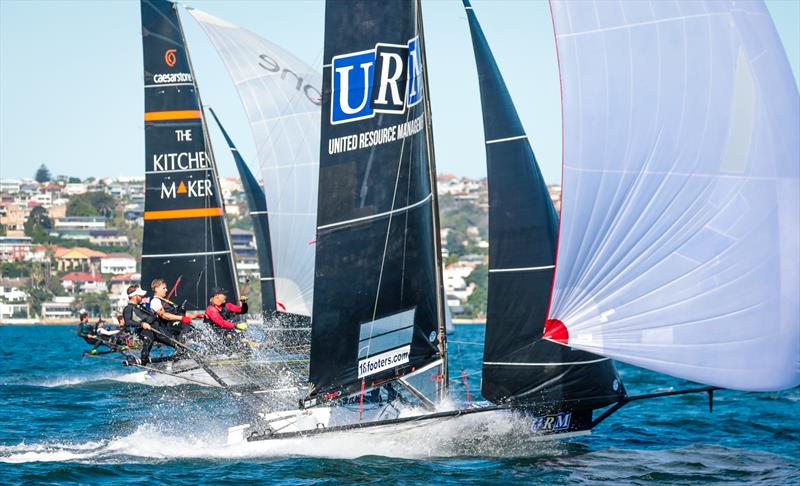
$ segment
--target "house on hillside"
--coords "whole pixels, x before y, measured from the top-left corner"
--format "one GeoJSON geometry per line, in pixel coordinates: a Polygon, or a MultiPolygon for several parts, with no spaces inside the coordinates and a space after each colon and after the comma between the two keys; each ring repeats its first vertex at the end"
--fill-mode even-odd
{"type": "Polygon", "coordinates": [[[0,278],[0,319],[13,318],[28,318],[30,313],[29,306],[29,297],[27,293],[24,289],[28,286],[29,280],[25,278],[13,279],[6,279],[0,278]]]}
{"type": "Polygon", "coordinates": [[[111,278],[110,299],[114,308],[121,310],[128,302],[127,289],[130,285],[140,285],[141,274],[137,273],[129,273],[131,274],[116,275],[111,278]]]}
{"type": "Polygon", "coordinates": [[[52,301],[43,302],[41,308],[41,317],[44,319],[54,319],[59,318],[63,319],[73,317],[74,312],[72,308],[72,305],[74,301],[74,297],[70,296],[62,296],[60,297],[54,297],[52,301]]]}
{"type": "Polygon", "coordinates": [[[112,274],[116,275],[131,274],[136,272],[136,260],[132,255],[125,253],[110,253],[101,258],[100,272],[104,274],[112,274]]]}
{"type": "Polygon", "coordinates": [[[58,271],[84,271],[95,272],[99,271],[100,261],[106,254],[101,252],[82,247],[65,248],[63,247],[55,247],[54,256],[58,271]]]}
{"type": "Polygon", "coordinates": [[[68,293],[73,294],[89,292],[106,293],[108,289],[104,279],[100,274],[93,274],[85,272],[70,272],[61,278],[61,285],[68,293]]]}

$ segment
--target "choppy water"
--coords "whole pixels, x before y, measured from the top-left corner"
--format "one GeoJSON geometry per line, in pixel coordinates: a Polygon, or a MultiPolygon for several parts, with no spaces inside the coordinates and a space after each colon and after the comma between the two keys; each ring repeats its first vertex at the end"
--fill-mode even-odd
{"type": "MultiPolygon", "coordinates": [[[[53,327],[0,327],[0,484],[35,483],[160,483],[177,484],[267,482],[292,484],[403,483],[587,483],[609,481],[616,483],[735,483],[800,484],[800,390],[754,394],[725,391],[716,392],[714,414],[709,414],[704,396],[670,397],[630,404],[596,429],[593,435],[560,442],[531,442],[521,424],[478,418],[448,422],[398,435],[353,433],[327,437],[263,442],[226,446],[226,427],[237,424],[237,409],[221,390],[163,381],[157,386],[141,385],[142,375],[110,362],[79,357],[86,345],[74,335],[73,327],[53,327]]],[[[473,397],[479,393],[481,346],[469,343],[483,342],[483,326],[458,326],[451,345],[451,377],[457,378],[465,367],[473,397]]],[[[629,393],[636,394],[687,386],[685,382],[620,364],[629,393]]],[[[464,385],[456,385],[455,392],[464,396],[464,385]]]]}

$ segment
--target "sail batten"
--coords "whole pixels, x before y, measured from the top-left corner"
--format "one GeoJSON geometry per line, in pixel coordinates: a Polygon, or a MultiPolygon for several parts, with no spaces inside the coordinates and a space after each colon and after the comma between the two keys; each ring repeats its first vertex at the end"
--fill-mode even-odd
{"type": "Polygon", "coordinates": [[[800,161],[800,98],[779,39],[765,6],[760,2],[701,1],[689,3],[640,2],[615,5],[594,2],[590,9],[578,8],[569,2],[553,1],[552,6],[563,92],[564,140],[563,220],[547,334],[553,341],[668,374],[715,386],[755,391],[783,389],[800,384],[800,161]]]}

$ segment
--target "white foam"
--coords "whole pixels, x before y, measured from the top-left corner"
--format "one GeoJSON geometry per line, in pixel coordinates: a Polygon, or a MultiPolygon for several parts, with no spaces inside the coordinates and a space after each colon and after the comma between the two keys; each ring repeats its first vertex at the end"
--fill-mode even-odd
{"type": "Polygon", "coordinates": [[[528,422],[505,414],[483,413],[446,419],[433,423],[410,425],[402,429],[392,428],[370,431],[354,431],[323,434],[311,437],[249,442],[232,445],[226,444],[225,424],[208,424],[209,430],[190,435],[166,432],[156,425],[141,426],[131,434],[101,442],[88,442],[84,444],[52,444],[7,446],[0,448],[0,462],[14,463],[35,462],[83,462],[96,463],[183,459],[215,459],[230,460],[300,456],[349,459],[372,455],[411,459],[456,456],[491,456],[495,457],[526,456],[557,453],[565,448],[558,442],[535,442],[527,427],[528,422]]]}

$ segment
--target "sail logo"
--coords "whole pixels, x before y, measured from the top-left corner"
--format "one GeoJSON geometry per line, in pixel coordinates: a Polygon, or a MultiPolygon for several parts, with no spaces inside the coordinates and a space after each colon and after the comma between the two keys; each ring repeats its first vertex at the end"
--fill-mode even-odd
{"type": "Polygon", "coordinates": [[[362,378],[368,376],[387,370],[391,369],[409,362],[411,347],[409,344],[383,353],[359,360],[357,368],[358,372],[358,378],[362,378]]]}
{"type": "Polygon", "coordinates": [[[210,180],[190,180],[186,181],[181,181],[177,184],[173,181],[169,183],[161,182],[161,190],[160,199],[175,199],[179,195],[184,195],[189,198],[209,197],[213,197],[213,193],[210,180]]]}
{"type": "Polygon", "coordinates": [[[555,415],[549,415],[534,417],[531,423],[531,431],[536,432],[550,432],[561,431],[569,429],[571,421],[572,412],[563,412],[555,415]]]}
{"type": "Polygon", "coordinates": [[[373,49],[334,56],[331,63],[332,85],[331,124],[342,124],[372,118],[378,113],[401,114],[422,100],[421,65],[418,38],[414,37],[405,45],[382,43],[377,43],[373,49]]]}
{"type": "Polygon", "coordinates": [[[176,49],[170,49],[165,52],[164,57],[165,63],[170,67],[174,67],[177,61],[176,53],[176,49]]]}

